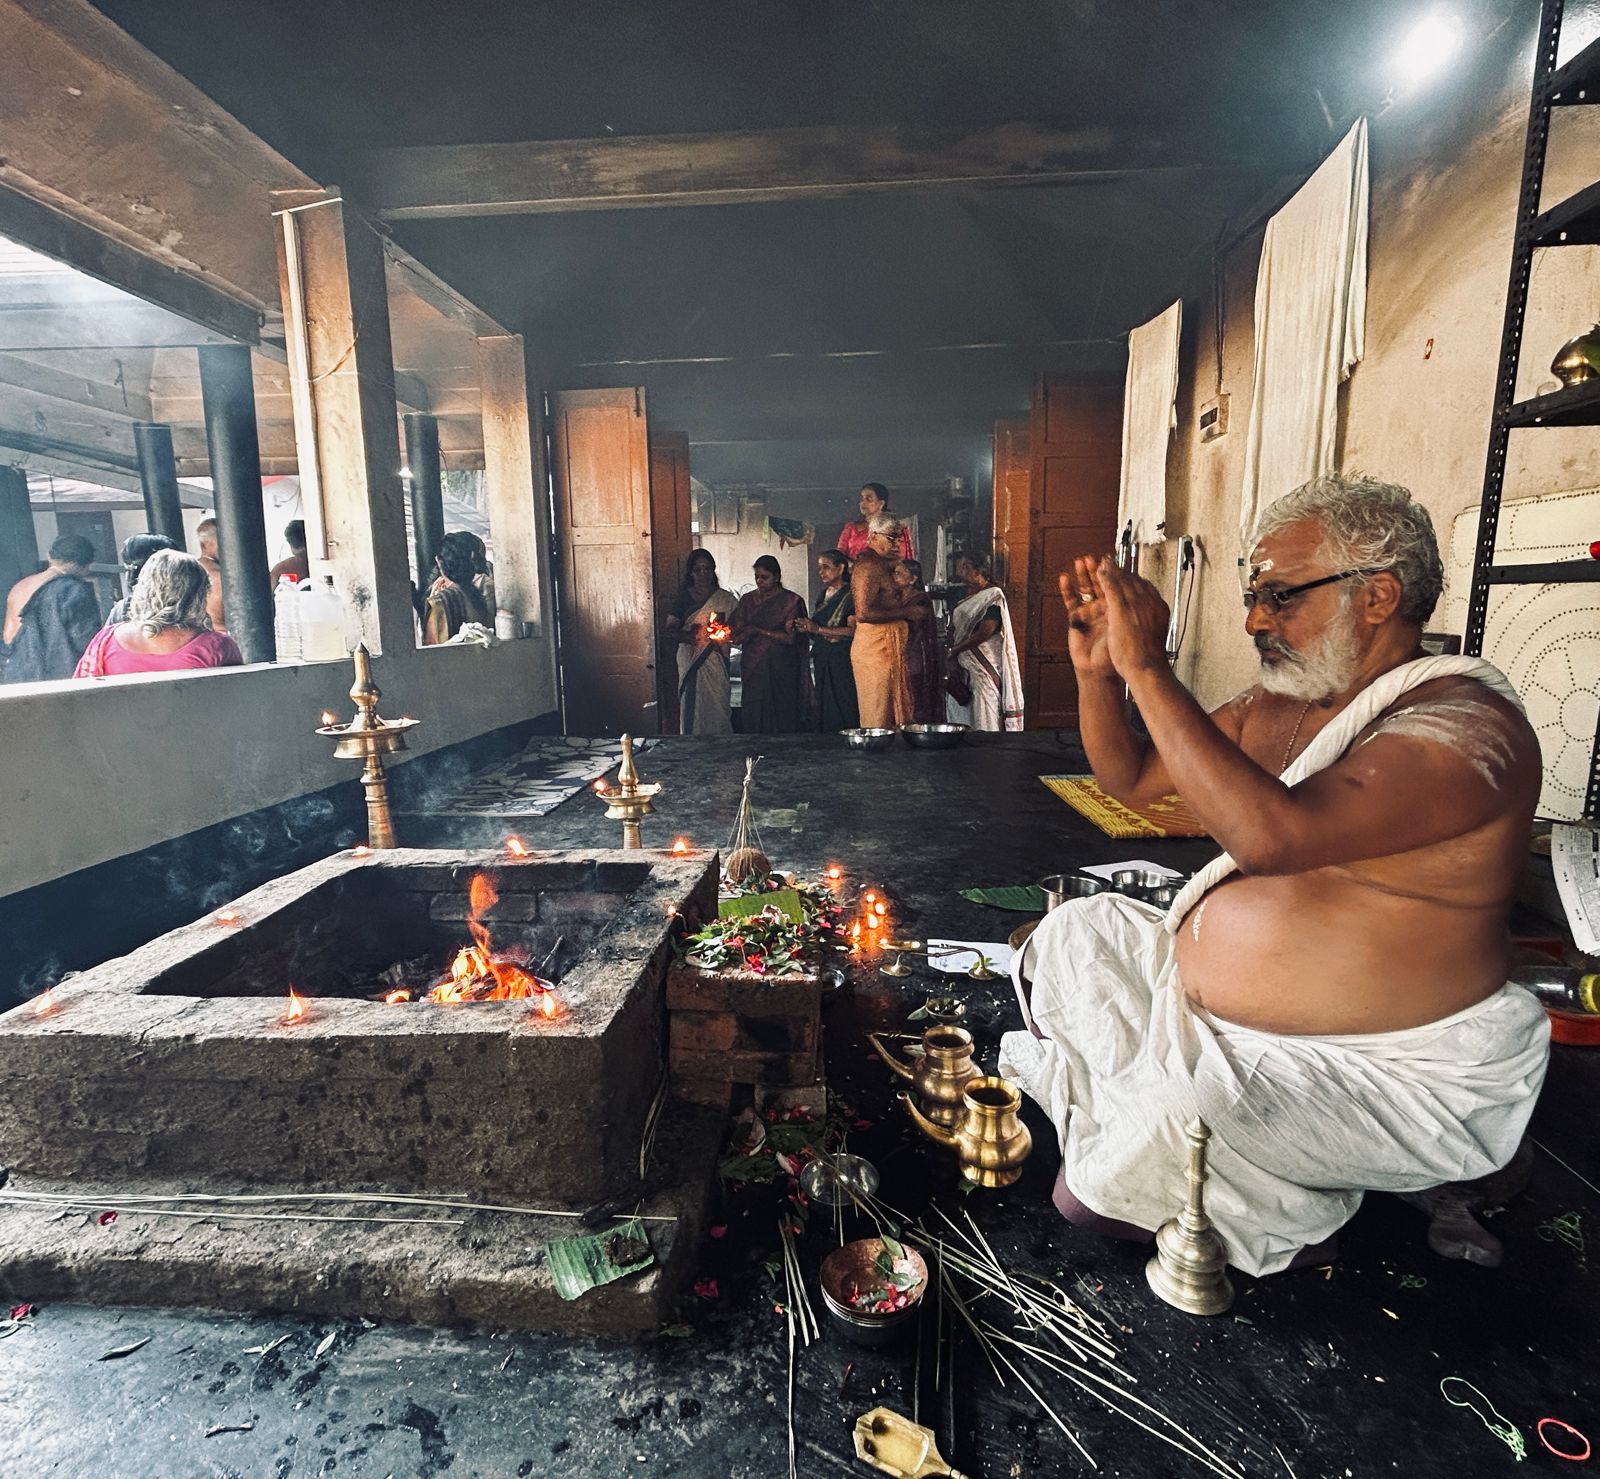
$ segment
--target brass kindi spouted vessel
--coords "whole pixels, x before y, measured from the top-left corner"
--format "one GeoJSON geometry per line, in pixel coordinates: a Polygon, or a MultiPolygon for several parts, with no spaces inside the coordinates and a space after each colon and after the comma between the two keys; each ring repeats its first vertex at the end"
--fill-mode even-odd
{"type": "Polygon", "coordinates": [[[926,1118],[945,1128],[955,1127],[965,1112],[963,1096],[966,1085],[983,1073],[973,1059],[974,1044],[970,1033],[958,1027],[939,1025],[927,1029],[922,1038],[923,1055],[915,1065],[908,1065],[894,1056],[874,1034],[869,1034],[869,1041],[882,1059],[897,1074],[911,1082],[917,1104],[926,1118]]]}
{"type": "Polygon", "coordinates": [[[1000,1076],[980,1076],[968,1082],[963,1090],[963,1114],[952,1131],[924,1115],[908,1094],[901,1096],[914,1120],[933,1140],[956,1151],[963,1174],[979,1187],[996,1188],[1015,1183],[1031,1150],[1031,1134],[1020,1117],[1021,1094],[1013,1084],[1000,1076]]]}

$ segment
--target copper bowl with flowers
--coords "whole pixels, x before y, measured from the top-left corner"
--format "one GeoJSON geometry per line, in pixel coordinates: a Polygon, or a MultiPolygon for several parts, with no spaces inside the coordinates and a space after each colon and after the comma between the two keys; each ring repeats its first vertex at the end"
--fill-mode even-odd
{"type": "Polygon", "coordinates": [[[848,1339],[865,1347],[889,1345],[916,1317],[929,1282],[926,1261],[917,1250],[890,1236],[857,1239],[838,1248],[823,1260],[818,1276],[823,1298],[833,1322],[848,1339]]]}

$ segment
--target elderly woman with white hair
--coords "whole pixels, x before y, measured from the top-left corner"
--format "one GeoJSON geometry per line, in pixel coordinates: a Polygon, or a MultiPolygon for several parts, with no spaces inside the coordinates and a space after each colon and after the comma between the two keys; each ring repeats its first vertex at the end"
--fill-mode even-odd
{"type": "Polygon", "coordinates": [[[193,556],[171,549],[155,551],[144,564],[128,606],[128,619],[97,632],[79,662],[74,677],[91,677],[208,668],[242,664],[242,654],[231,637],[214,631],[207,609],[211,579],[205,566],[193,556]]]}

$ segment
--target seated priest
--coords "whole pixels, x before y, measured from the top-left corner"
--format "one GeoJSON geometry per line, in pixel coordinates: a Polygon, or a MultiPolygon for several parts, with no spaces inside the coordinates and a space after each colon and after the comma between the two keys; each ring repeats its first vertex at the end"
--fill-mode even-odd
{"type": "MultiPolygon", "coordinates": [[[[1111,893],[1066,903],[1044,919],[1016,966],[1025,1026],[1004,1038],[1001,1065],[1053,1119],[1064,1158],[1056,1202],[1071,1221],[1121,1233],[1155,1230],[1185,1201],[1185,1123],[1198,1115],[1212,1131],[1206,1204],[1237,1268],[1264,1275],[1318,1253],[1372,1188],[1414,1194],[1496,1173],[1516,1155],[1547,1067],[1549,1025],[1534,997],[1510,984],[1508,918],[1542,778],[1538,742],[1507,679],[1480,658],[1423,655],[1419,638],[1441,592],[1442,566],[1430,518],[1405,490],[1362,478],[1321,477],[1268,508],[1249,559],[1245,628],[1257,648],[1258,681],[1209,716],[1174,677],[1163,647],[1169,614],[1155,587],[1104,558],[1081,558],[1061,582],[1078,685],[1082,739],[1100,787],[1131,806],[1177,791],[1225,851],[1189,883],[1168,913],[1111,893]],[[1150,739],[1129,727],[1125,683],[1150,739]]],[[[1447,1251],[1482,1262],[1496,1261],[1498,1244],[1476,1227],[1484,1242],[1447,1251]]]]}

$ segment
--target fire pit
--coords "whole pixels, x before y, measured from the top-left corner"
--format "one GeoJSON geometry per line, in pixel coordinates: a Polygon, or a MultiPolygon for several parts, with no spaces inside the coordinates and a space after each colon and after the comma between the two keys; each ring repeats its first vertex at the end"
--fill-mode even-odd
{"type": "MultiPolygon", "coordinates": [[[[576,1211],[638,1185],[641,1137],[664,1067],[663,987],[674,913],[696,920],[715,912],[716,861],[614,851],[527,857],[398,850],[332,857],[241,897],[228,908],[59,985],[46,1005],[26,1004],[0,1017],[0,1158],[18,1186],[91,1189],[107,1198],[149,1190],[389,1192],[576,1211]]],[[[365,1295],[317,1304],[226,1288],[188,1302],[290,1304],[355,1313],[395,1313],[391,1303],[365,1295]]],[[[480,1298],[440,1313],[423,1299],[402,1311],[420,1320],[505,1317],[504,1290],[479,1270],[480,1298]]],[[[0,1208],[0,1273],[31,1256],[13,1243],[20,1211],[0,1208]]],[[[513,1235],[526,1265],[528,1228],[513,1235]]],[[[36,1279],[51,1260],[34,1249],[36,1279]]]]}

